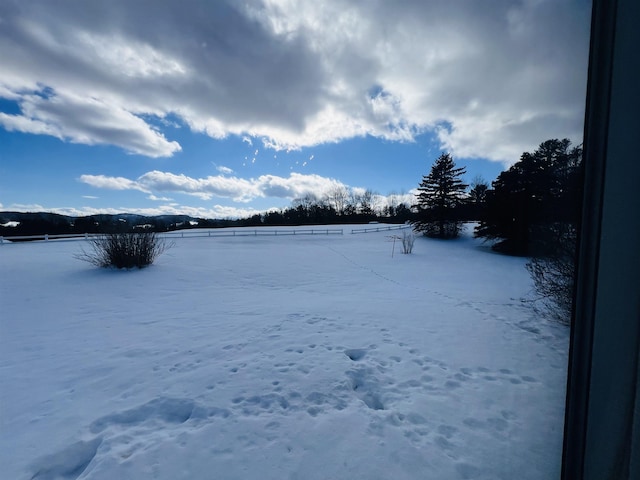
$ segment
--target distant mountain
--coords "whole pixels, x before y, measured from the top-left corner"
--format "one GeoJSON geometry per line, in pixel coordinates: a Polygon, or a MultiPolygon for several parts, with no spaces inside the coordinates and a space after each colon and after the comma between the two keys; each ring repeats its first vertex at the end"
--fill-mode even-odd
{"type": "Polygon", "coordinates": [[[229,221],[196,218],[185,215],[172,215],[146,216],[128,213],[112,215],[103,214],[84,216],[67,216],[53,213],[41,212],[32,213],[14,212],[0,212],[0,236],[8,237],[52,234],[104,233],[115,232],[152,231],[158,232],[192,228],[213,228],[227,225],[229,221]]]}

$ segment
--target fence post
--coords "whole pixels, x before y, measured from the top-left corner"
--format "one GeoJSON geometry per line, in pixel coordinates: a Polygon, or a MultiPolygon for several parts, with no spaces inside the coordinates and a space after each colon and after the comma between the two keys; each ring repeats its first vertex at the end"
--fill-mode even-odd
{"type": "Polygon", "coordinates": [[[47,234],[46,233],[44,237],[45,241],[48,241],[49,239],[49,235],[47,234]]]}

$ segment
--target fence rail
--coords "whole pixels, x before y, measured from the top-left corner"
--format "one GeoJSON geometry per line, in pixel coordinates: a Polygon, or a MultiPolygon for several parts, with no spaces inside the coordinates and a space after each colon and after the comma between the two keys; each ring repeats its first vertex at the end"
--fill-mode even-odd
{"type": "MultiPolygon", "coordinates": [[[[183,231],[165,232],[158,233],[159,238],[176,239],[174,238],[221,237],[295,236],[324,235],[343,235],[343,229],[327,228],[321,229],[291,229],[287,230],[283,229],[279,230],[269,229],[248,229],[228,230],[224,229],[183,231]]],[[[26,236],[0,236],[0,244],[16,241],[40,241],[63,240],[71,241],[82,240],[88,240],[95,237],[99,237],[103,234],[86,234],[46,234],[26,236]]]]}
{"type": "Polygon", "coordinates": [[[0,236],[0,244],[5,242],[20,241],[44,241],[65,239],[66,240],[79,240],[88,239],[92,237],[98,236],[98,234],[45,234],[25,236],[0,236]]]}
{"type": "Polygon", "coordinates": [[[409,228],[412,228],[412,225],[399,225],[384,227],[375,227],[359,229],[354,229],[350,232],[353,234],[366,233],[386,231],[401,230],[409,228]]]}
{"type": "Polygon", "coordinates": [[[320,235],[343,235],[343,229],[335,229],[326,228],[322,229],[312,229],[270,230],[257,229],[223,230],[193,231],[170,232],[159,234],[164,238],[182,238],[205,237],[235,237],[258,236],[297,236],[320,235]]]}
{"type": "MultiPolygon", "coordinates": [[[[246,228],[232,230],[224,229],[194,230],[190,230],[167,232],[158,232],[159,237],[168,239],[206,237],[214,238],[219,237],[236,237],[289,236],[330,235],[343,235],[345,231],[341,228],[286,229],[272,229],[258,228],[256,229],[246,228]]],[[[23,236],[0,236],[0,244],[18,241],[40,241],[63,240],[69,241],[84,240],[88,240],[92,238],[98,237],[103,234],[94,234],[84,233],[82,234],[46,234],[23,236]]],[[[400,225],[360,228],[352,229],[350,233],[355,234],[400,230],[412,228],[412,225],[400,225]]]]}

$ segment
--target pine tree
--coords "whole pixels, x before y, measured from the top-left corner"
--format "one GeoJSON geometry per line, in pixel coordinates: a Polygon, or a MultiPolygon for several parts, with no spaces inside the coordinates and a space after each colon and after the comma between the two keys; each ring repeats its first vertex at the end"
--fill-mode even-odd
{"type": "Polygon", "coordinates": [[[580,206],[579,177],[579,167],[582,151],[580,146],[572,148],[569,140],[552,139],[541,143],[536,151],[522,153],[521,160],[499,175],[486,195],[486,206],[482,221],[476,229],[475,236],[498,241],[493,246],[494,250],[517,255],[530,255],[544,247],[541,226],[547,226],[557,222],[576,223],[580,206]]]}
{"type": "Polygon", "coordinates": [[[484,180],[482,176],[476,175],[471,184],[471,188],[469,192],[469,200],[472,204],[476,206],[480,205],[484,203],[486,199],[486,194],[489,189],[489,184],[484,180]]]}
{"type": "Polygon", "coordinates": [[[464,167],[458,169],[449,153],[443,153],[434,163],[429,175],[423,176],[423,180],[418,188],[419,193],[417,197],[417,219],[413,223],[415,229],[422,232],[427,236],[441,238],[454,238],[458,236],[461,228],[461,222],[458,215],[458,209],[464,202],[464,193],[467,186],[460,178],[466,171],[464,167]]]}

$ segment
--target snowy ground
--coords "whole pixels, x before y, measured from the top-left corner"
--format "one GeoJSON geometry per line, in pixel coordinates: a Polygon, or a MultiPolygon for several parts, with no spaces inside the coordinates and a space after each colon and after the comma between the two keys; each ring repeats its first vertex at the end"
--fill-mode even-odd
{"type": "Polygon", "coordinates": [[[559,477],[569,330],[537,317],[521,299],[532,293],[524,259],[496,255],[471,237],[448,242],[417,238],[413,255],[391,254],[390,232],[351,235],[347,226],[344,236],[209,238],[180,239],[149,269],[124,272],[97,268],[73,258],[83,243],[79,241],[0,245],[0,477],[8,479],[348,479],[550,479],[559,477]]]}

